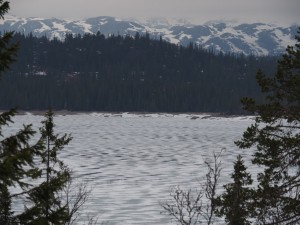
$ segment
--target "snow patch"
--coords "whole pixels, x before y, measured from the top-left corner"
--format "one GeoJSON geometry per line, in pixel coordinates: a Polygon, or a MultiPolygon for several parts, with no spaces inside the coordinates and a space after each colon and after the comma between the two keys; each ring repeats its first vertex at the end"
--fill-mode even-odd
{"type": "Polygon", "coordinates": [[[83,27],[83,32],[86,33],[92,33],[91,28],[92,30],[92,26],[89,24],[88,24],[84,21],[77,21],[75,24],[81,27],[82,29],[83,27]]]}
{"type": "Polygon", "coordinates": [[[57,31],[68,32],[71,30],[64,28],[66,27],[62,24],[55,22],[53,22],[53,28],[59,30],[57,31]]]}

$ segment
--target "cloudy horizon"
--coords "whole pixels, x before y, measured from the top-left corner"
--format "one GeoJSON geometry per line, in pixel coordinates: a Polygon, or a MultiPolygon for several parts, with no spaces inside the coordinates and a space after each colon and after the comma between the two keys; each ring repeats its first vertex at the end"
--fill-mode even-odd
{"type": "Polygon", "coordinates": [[[300,18],[300,0],[263,0],[265,1],[257,0],[248,1],[240,0],[222,0],[222,3],[218,0],[162,0],[164,1],[155,0],[87,0],[10,0],[11,7],[9,14],[21,17],[35,17],[50,18],[54,17],[62,19],[68,19],[79,20],[92,17],[103,16],[109,16],[123,18],[135,18],[139,19],[150,18],[168,18],[180,19],[182,18],[194,23],[204,23],[210,21],[222,21],[253,22],[266,22],[286,24],[299,24],[300,18]]]}

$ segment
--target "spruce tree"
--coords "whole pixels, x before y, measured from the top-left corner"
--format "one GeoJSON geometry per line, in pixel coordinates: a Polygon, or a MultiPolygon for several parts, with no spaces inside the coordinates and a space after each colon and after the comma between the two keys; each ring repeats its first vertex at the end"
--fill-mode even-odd
{"type": "MultiPolygon", "coordinates": [[[[16,115],[16,110],[12,109],[7,112],[0,113],[0,225],[31,224],[45,225],[52,224],[70,224],[76,220],[79,208],[85,203],[90,192],[86,189],[87,185],[78,186],[78,190],[75,194],[70,191],[71,181],[70,172],[63,162],[57,158],[57,154],[71,139],[69,135],[58,137],[54,132],[53,116],[52,112],[47,113],[43,126],[40,130],[41,137],[36,143],[32,139],[37,132],[33,130],[32,125],[25,125],[15,134],[6,135],[3,129],[13,123],[12,117],[16,115]],[[13,199],[22,197],[21,199],[27,198],[24,212],[15,213],[12,205],[13,199]],[[38,186],[34,186],[34,184],[44,178],[47,179],[38,186]],[[19,192],[10,193],[12,187],[16,188],[19,192]],[[66,195],[59,195],[64,190],[66,195]]],[[[0,38],[0,77],[8,69],[10,65],[15,59],[18,48],[18,44],[11,44],[11,40],[13,36],[13,32],[6,32],[0,38]]],[[[0,0],[0,18],[4,19],[4,14],[8,12],[9,8],[9,2],[0,0]]]]}
{"type": "Polygon", "coordinates": [[[233,183],[231,183],[224,185],[225,191],[222,195],[218,196],[215,200],[216,209],[215,211],[216,215],[220,217],[225,216],[225,220],[227,225],[251,225],[249,219],[251,215],[252,201],[251,203],[252,195],[252,191],[249,187],[253,181],[250,174],[247,171],[241,156],[239,155],[234,165],[234,171],[232,175],[233,183]]]}
{"type": "Polygon", "coordinates": [[[248,98],[242,100],[246,110],[257,114],[255,123],[246,130],[242,139],[236,143],[241,148],[246,148],[255,147],[253,163],[260,166],[264,169],[258,176],[258,180],[259,184],[255,192],[256,207],[255,210],[257,224],[300,224],[300,36],[297,35],[295,46],[288,46],[286,52],[278,62],[277,71],[274,77],[266,76],[261,70],[257,74],[257,79],[263,93],[265,93],[266,99],[264,103],[257,103],[255,100],[248,98]]]}
{"type": "MultiPolygon", "coordinates": [[[[31,185],[27,182],[23,181],[25,180],[36,179],[40,174],[39,170],[35,166],[34,161],[34,157],[38,152],[40,148],[39,143],[32,145],[28,144],[35,133],[32,129],[31,125],[26,126],[17,133],[3,138],[0,142],[0,195],[2,204],[0,206],[0,218],[2,219],[1,224],[11,224],[10,221],[15,221],[15,215],[11,210],[11,206],[12,198],[17,197],[24,194],[31,185]],[[11,187],[19,187],[20,190],[23,190],[19,193],[15,193],[13,194],[9,191],[11,187]]],[[[11,115],[14,112],[7,112],[0,115],[0,132],[3,125],[7,125],[11,119],[11,115]]]]}
{"type": "MultiPolygon", "coordinates": [[[[26,178],[35,178],[39,175],[38,172],[34,166],[33,158],[38,148],[38,144],[34,145],[29,145],[29,140],[35,133],[30,125],[25,126],[17,133],[4,138],[3,127],[7,126],[12,122],[12,118],[15,114],[15,110],[11,110],[0,114],[0,189],[0,224],[8,225],[18,223],[12,210],[12,198],[20,195],[20,193],[10,193],[10,187],[18,187],[24,190],[30,185],[23,180],[26,178]]],[[[6,71],[14,60],[18,49],[18,44],[11,44],[13,32],[5,32],[0,38],[0,77],[6,71]]],[[[0,17],[2,20],[9,9],[9,2],[7,1],[0,0],[0,17]]]]}
{"type": "MultiPolygon", "coordinates": [[[[15,57],[18,49],[18,44],[12,44],[10,43],[13,35],[13,32],[6,32],[1,36],[0,37],[0,77],[4,71],[9,68],[10,64],[14,61],[15,61],[15,57]]],[[[0,19],[4,19],[4,16],[8,11],[10,7],[9,4],[9,2],[7,1],[0,0],[0,19]]]]}
{"type": "Polygon", "coordinates": [[[42,182],[36,187],[30,191],[27,199],[32,203],[32,207],[27,207],[24,213],[19,217],[22,224],[37,224],[54,225],[67,224],[71,220],[70,207],[68,200],[62,197],[62,193],[67,186],[70,179],[70,172],[66,165],[58,157],[59,152],[70,142],[71,138],[69,135],[64,135],[60,137],[54,133],[53,113],[50,110],[45,116],[45,120],[41,122],[44,126],[40,129],[41,137],[39,141],[41,148],[40,155],[41,159],[40,172],[42,176],[42,182]]]}

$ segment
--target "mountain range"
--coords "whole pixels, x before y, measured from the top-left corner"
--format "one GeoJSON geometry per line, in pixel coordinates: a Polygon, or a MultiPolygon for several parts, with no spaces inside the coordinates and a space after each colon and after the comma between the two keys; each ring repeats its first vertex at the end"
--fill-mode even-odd
{"type": "Polygon", "coordinates": [[[138,21],[134,19],[119,19],[112,17],[103,16],[76,21],[53,18],[48,19],[40,18],[21,18],[11,15],[0,21],[0,31],[14,31],[26,34],[31,34],[38,37],[45,36],[51,39],[56,38],[63,41],[66,33],[78,34],[82,35],[86,33],[96,33],[99,31],[105,35],[130,35],[134,36],[137,33],[144,34],[147,32],[153,38],[157,39],[161,38],[175,44],[183,45],[187,46],[191,43],[197,44],[206,49],[210,49],[217,52],[232,53],[250,55],[279,55],[283,53],[288,45],[294,45],[294,38],[298,29],[298,25],[282,26],[273,24],[259,23],[240,23],[240,24],[228,22],[211,22],[203,24],[192,24],[185,20],[168,21],[167,19],[154,19],[143,21],[138,21]]]}

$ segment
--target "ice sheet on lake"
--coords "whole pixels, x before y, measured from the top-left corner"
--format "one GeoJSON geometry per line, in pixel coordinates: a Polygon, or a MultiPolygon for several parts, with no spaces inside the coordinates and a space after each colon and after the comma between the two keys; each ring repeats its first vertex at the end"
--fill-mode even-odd
{"type": "MultiPolygon", "coordinates": [[[[248,150],[241,151],[233,143],[241,137],[243,132],[254,120],[250,117],[211,117],[207,115],[195,114],[143,114],[121,113],[117,114],[101,113],[92,113],[88,114],[60,115],[55,116],[56,129],[60,133],[71,133],[73,138],[69,146],[64,149],[60,156],[73,170],[75,175],[83,182],[87,182],[94,188],[90,199],[85,208],[94,215],[98,215],[100,221],[108,222],[108,224],[138,225],[155,224],[159,225],[167,224],[170,220],[166,215],[162,215],[159,203],[169,197],[170,186],[180,185],[187,188],[194,188],[199,187],[199,183],[207,171],[203,163],[210,158],[214,152],[218,152],[222,149],[227,149],[222,157],[223,167],[221,183],[226,183],[230,181],[230,174],[232,170],[232,163],[240,153],[249,163],[252,152],[248,150]]],[[[20,116],[16,116],[14,125],[10,127],[10,132],[16,132],[22,123],[32,123],[36,129],[40,126],[39,122],[44,118],[42,116],[27,114],[20,116]]],[[[256,174],[256,169],[249,167],[251,173],[256,174]]]]}

